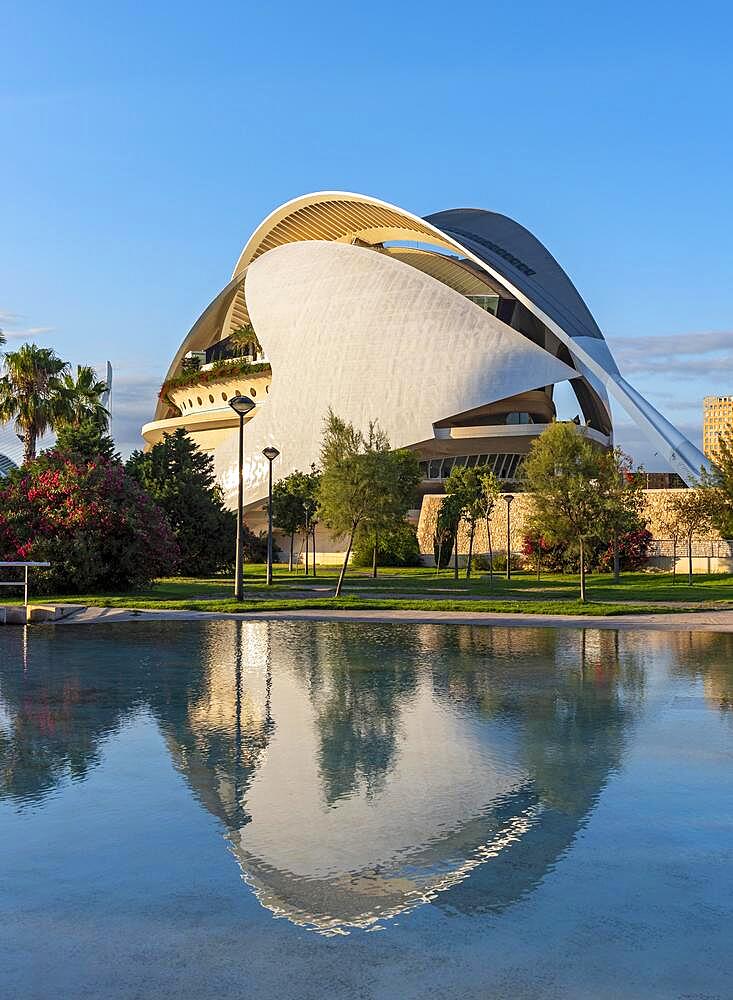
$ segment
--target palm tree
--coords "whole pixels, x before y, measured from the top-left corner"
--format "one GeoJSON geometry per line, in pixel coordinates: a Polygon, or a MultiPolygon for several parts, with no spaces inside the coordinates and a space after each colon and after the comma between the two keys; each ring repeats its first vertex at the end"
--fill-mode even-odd
{"type": "Polygon", "coordinates": [[[0,380],[0,421],[14,421],[16,429],[24,444],[23,465],[35,459],[37,441],[47,430],[56,426],[63,418],[66,405],[63,378],[69,367],[51,348],[39,347],[33,344],[24,344],[16,351],[6,353],[4,357],[4,373],[0,380]]]}
{"type": "Polygon", "coordinates": [[[106,381],[98,379],[92,367],[85,365],[77,365],[75,378],[69,370],[63,376],[64,413],[61,422],[76,428],[85,423],[90,423],[101,432],[107,432],[110,414],[101,401],[108,388],[106,381]]]}

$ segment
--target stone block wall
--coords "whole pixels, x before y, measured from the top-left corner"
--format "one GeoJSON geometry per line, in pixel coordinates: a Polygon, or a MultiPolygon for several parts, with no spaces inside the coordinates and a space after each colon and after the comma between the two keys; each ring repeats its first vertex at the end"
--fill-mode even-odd
{"type": "MultiPolygon", "coordinates": [[[[426,495],[423,500],[417,530],[420,550],[427,563],[433,561],[433,542],[438,512],[443,500],[443,495],[426,495]]],[[[666,508],[671,498],[683,491],[671,489],[645,490],[645,513],[649,528],[655,539],[663,540],[667,537],[662,526],[666,508]]],[[[530,494],[517,493],[511,507],[511,548],[513,552],[521,552],[532,501],[530,494]]],[[[507,505],[501,498],[494,509],[490,524],[494,552],[505,552],[507,533],[507,505]]],[[[488,552],[488,536],[485,521],[481,521],[477,526],[474,541],[474,554],[488,552]]],[[[466,555],[468,550],[469,533],[463,524],[459,533],[459,554],[466,555]]],[[[716,540],[721,538],[716,531],[700,536],[705,539],[716,540]]]]}

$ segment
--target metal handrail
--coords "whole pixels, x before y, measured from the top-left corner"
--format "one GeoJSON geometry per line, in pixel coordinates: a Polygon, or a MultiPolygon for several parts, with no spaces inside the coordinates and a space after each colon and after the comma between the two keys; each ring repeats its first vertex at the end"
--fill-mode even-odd
{"type": "Polygon", "coordinates": [[[0,581],[0,587],[23,587],[24,591],[24,606],[28,607],[28,572],[29,568],[46,568],[51,566],[50,562],[20,562],[0,561],[0,567],[5,567],[24,568],[24,579],[21,581],[0,581]]]}

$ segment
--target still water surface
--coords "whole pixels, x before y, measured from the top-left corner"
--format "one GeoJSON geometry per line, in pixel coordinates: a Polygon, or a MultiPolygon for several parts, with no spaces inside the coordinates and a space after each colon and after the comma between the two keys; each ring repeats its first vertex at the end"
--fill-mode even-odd
{"type": "Polygon", "coordinates": [[[17,998],[248,997],[732,997],[733,985],[733,635],[309,623],[188,622],[0,631],[0,996],[17,998]]]}

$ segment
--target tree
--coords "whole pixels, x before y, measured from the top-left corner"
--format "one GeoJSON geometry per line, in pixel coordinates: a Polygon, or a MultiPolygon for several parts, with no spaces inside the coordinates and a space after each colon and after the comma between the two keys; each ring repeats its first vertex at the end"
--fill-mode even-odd
{"type": "Polygon", "coordinates": [[[290,537],[289,558],[289,572],[293,571],[293,551],[295,534],[305,528],[305,504],[311,503],[315,514],[317,492],[320,475],[313,465],[309,474],[296,471],[273,485],[273,524],[290,537]]]}
{"type": "Polygon", "coordinates": [[[692,545],[694,535],[709,532],[719,501],[712,491],[702,488],[692,488],[680,492],[670,500],[671,515],[676,521],[682,535],[686,538],[688,562],[688,585],[693,586],[693,568],[692,545]]]}
{"type": "Polygon", "coordinates": [[[102,403],[102,398],[108,387],[106,382],[98,379],[92,367],[85,365],[76,365],[76,377],[69,371],[64,372],[62,379],[62,389],[64,400],[63,411],[63,422],[77,428],[84,423],[91,423],[106,431],[109,424],[109,412],[102,403]]]}
{"type": "Polygon", "coordinates": [[[458,551],[459,543],[458,536],[460,524],[463,516],[463,500],[459,494],[455,493],[445,495],[437,516],[437,527],[436,534],[438,542],[438,552],[436,562],[438,569],[442,566],[442,553],[449,544],[453,552],[453,566],[454,579],[458,580],[458,551]]]}
{"type": "Polygon", "coordinates": [[[500,481],[494,472],[487,468],[482,468],[479,473],[479,477],[481,489],[481,503],[486,524],[489,561],[489,574],[490,586],[493,586],[493,551],[491,527],[491,521],[493,512],[502,492],[500,481]]]}
{"type": "Polygon", "coordinates": [[[398,532],[403,524],[405,516],[414,502],[415,492],[421,479],[418,459],[414,453],[405,448],[393,451],[385,451],[374,454],[372,462],[373,474],[373,501],[369,512],[363,523],[361,531],[370,537],[372,548],[372,577],[377,578],[379,541],[382,535],[398,532]]]}
{"type": "Polygon", "coordinates": [[[667,502],[660,516],[660,529],[668,538],[672,544],[672,566],[673,584],[676,584],[676,577],[677,551],[679,542],[682,535],[683,531],[679,516],[679,512],[676,506],[673,502],[674,498],[670,498],[667,502]]]}
{"type": "Polygon", "coordinates": [[[0,379],[0,421],[13,421],[24,445],[23,464],[27,464],[35,458],[38,439],[50,429],[54,429],[63,421],[66,410],[66,397],[63,380],[69,366],[50,348],[39,347],[33,344],[24,344],[16,351],[6,353],[4,357],[4,373],[0,379]]]}
{"type": "Polygon", "coordinates": [[[711,473],[704,473],[700,486],[708,492],[713,526],[717,529],[723,538],[729,539],[733,538],[733,429],[728,427],[725,433],[719,437],[715,462],[711,473]]]}
{"type": "Polygon", "coordinates": [[[619,448],[602,455],[602,479],[604,486],[602,520],[602,533],[605,541],[610,539],[612,545],[614,582],[620,582],[620,540],[631,533],[645,529],[645,523],[642,516],[644,505],[641,476],[632,472],[632,459],[619,448]]]}
{"type": "MultiPolygon", "coordinates": [[[[414,525],[405,520],[379,533],[378,539],[378,558],[379,566],[396,567],[406,567],[419,566],[421,562],[420,549],[414,525]]],[[[374,563],[373,540],[367,532],[357,534],[352,554],[352,565],[359,567],[373,567],[374,563]]]]}
{"type": "Polygon", "coordinates": [[[373,509],[396,512],[404,503],[408,493],[400,473],[411,466],[400,452],[391,453],[388,438],[375,422],[370,422],[365,434],[329,410],[326,420],[321,450],[321,478],[318,490],[318,504],[321,517],[335,535],[348,538],[347,547],[337,584],[335,596],[340,596],[356,532],[369,520],[373,509]]]}
{"type": "MultiPolygon", "coordinates": [[[[236,520],[235,514],[224,507],[221,489],[215,484],[212,458],[198,448],[182,427],[171,435],[167,435],[147,452],[135,451],[127,462],[126,470],[166,513],[176,537],[181,555],[181,571],[186,575],[204,575],[219,572],[231,566],[235,552],[236,520]]],[[[246,528],[245,533],[245,550],[250,558],[261,558],[261,542],[246,528]]]]}
{"type": "Polygon", "coordinates": [[[93,461],[100,458],[112,462],[120,462],[120,456],[116,453],[113,440],[103,431],[97,423],[88,420],[82,422],[77,426],[70,424],[61,424],[56,436],[56,442],[53,449],[77,461],[93,461]]]}
{"type": "Polygon", "coordinates": [[[578,545],[580,560],[580,601],[586,602],[586,550],[589,543],[605,529],[604,517],[609,489],[609,472],[612,467],[605,459],[600,449],[583,436],[573,423],[553,423],[533,443],[529,454],[522,466],[525,486],[532,493],[531,534],[539,534],[551,542],[574,543],[578,545]]]}
{"type": "MultiPolygon", "coordinates": [[[[479,519],[485,512],[485,498],[479,471],[475,468],[464,466],[454,466],[445,482],[445,490],[447,495],[456,497],[456,503],[460,508],[459,526],[461,520],[466,522],[469,532],[469,544],[466,568],[466,579],[470,579],[474,539],[476,525],[479,519]]],[[[458,537],[456,533],[456,550],[458,546],[458,537]]]]}

